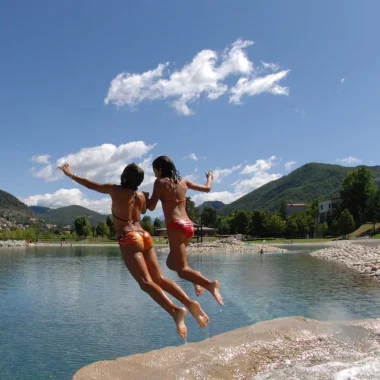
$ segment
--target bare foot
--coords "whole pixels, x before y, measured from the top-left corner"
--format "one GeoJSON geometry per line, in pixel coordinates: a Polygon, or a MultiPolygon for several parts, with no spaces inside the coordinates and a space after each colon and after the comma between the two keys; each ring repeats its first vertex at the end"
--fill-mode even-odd
{"type": "Polygon", "coordinates": [[[212,284],[209,290],[210,292],[214,297],[220,305],[224,305],[222,297],[219,291],[220,286],[219,281],[215,280],[212,284]]]}
{"type": "Polygon", "coordinates": [[[205,312],[203,310],[200,305],[197,301],[192,301],[189,307],[188,308],[190,312],[193,316],[201,328],[203,328],[207,326],[209,322],[209,318],[205,312]]]}
{"type": "Polygon", "coordinates": [[[204,292],[204,288],[201,286],[196,284],[192,284],[194,285],[195,292],[197,296],[199,296],[203,294],[204,292]]]}
{"type": "Polygon", "coordinates": [[[182,339],[186,339],[187,337],[187,328],[185,324],[185,317],[187,312],[185,308],[178,308],[175,312],[175,313],[173,317],[175,322],[177,326],[177,331],[179,335],[180,335],[182,339]]]}

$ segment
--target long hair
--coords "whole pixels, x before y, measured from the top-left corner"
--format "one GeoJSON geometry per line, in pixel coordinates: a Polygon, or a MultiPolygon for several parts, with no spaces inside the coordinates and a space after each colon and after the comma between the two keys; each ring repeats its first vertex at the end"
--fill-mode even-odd
{"type": "Polygon", "coordinates": [[[122,187],[130,189],[134,191],[137,191],[139,185],[143,182],[144,178],[144,171],[139,166],[134,163],[133,163],[126,166],[122,174],[121,175],[121,185],[122,187]]]}
{"type": "Polygon", "coordinates": [[[155,169],[160,170],[161,168],[161,177],[164,178],[169,178],[176,184],[180,183],[181,177],[172,160],[167,156],[159,156],[154,160],[152,164],[155,169]]]}

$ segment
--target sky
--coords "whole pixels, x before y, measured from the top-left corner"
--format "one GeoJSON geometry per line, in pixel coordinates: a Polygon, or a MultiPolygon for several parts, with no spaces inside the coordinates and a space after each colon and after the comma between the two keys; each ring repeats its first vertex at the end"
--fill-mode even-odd
{"type": "MultiPolygon", "coordinates": [[[[234,2],[218,0],[184,2],[122,1],[8,1],[0,1],[0,174],[0,188],[16,196],[28,205],[39,205],[53,208],[77,204],[108,215],[111,205],[109,197],[85,189],[60,173],[55,165],[68,161],[76,174],[101,182],[119,183],[122,170],[128,163],[135,162],[145,170],[145,180],[140,190],[152,191],[154,179],[151,163],[158,155],[167,155],[173,159],[181,175],[199,183],[205,183],[205,171],[212,169],[216,175],[211,193],[190,193],[197,205],[206,200],[219,200],[228,203],[257,188],[290,172],[308,162],[320,162],[350,166],[379,164],[380,110],[380,51],[378,37],[380,33],[380,3],[376,0],[293,1],[251,0],[234,2]]],[[[160,216],[163,210],[157,209],[151,216],[160,216]]]]}

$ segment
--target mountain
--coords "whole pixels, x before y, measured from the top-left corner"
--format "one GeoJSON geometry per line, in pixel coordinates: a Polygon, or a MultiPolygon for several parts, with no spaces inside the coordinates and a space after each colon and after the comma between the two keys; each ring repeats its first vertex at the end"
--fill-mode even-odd
{"type": "Polygon", "coordinates": [[[10,220],[20,222],[29,221],[30,218],[35,218],[36,216],[34,212],[30,208],[15,197],[9,193],[4,191],[0,190],[0,216],[7,216],[10,220]]]}
{"type": "MultiPolygon", "coordinates": [[[[88,218],[92,226],[96,226],[100,222],[106,220],[107,216],[88,209],[81,206],[74,205],[72,206],[61,207],[56,209],[49,209],[41,214],[39,214],[39,218],[43,220],[48,223],[59,225],[73,225],[76,218],[80,216],[84,216],[88,218]]],[[[40,210],[44,208],[41,208],[37,210],[40,210]]]]}
{"type": "Polygon", "coordinates": [[[226,206],[223,202],[219,201],[215,200],[217,201],[207,201],[196,207],[197,212],[200,214],[203,212],[204,208],[208,207],[211,208],[218,210],[226,206]]]}
{"type": "MultiPolygon", "coordinates": [[[[345,167],[338,165],[315,163],[308,163],[277,180],[268,183],[218,210],[218,213],[222,215],[229,215],[233,210],[244,209],[252,210],[275,211],[279,208],[281,200],[291,203],[307,203],[318,197],[323,198],[329,198],[341,190],[341,185],[347,173],[351,172],[359,167],[345,167]]],[[[376,186],[380,186],[380,166],[368,167],[372,175],[373,182],[376,186]]]]}
{"type": "Polygon", "coordinates": [[[29,208],[33,210],[37,215],[42,215],[46,213],[50,210],[51,210],[50,208],[41,206],[29,206],[29,208]]]}

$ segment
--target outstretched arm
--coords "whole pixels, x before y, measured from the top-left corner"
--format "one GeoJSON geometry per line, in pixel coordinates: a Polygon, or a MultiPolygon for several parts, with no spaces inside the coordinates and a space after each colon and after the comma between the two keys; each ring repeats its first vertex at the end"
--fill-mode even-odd
{"type": "Polygon", "coordinates": [[[214,177],[212,171],[210,170],[206,175],[207,180],[205,185],[202,185],[196,184],[189,180],[185,180],[187,181],[187,187],[190,189],[202,192],[210,192],[211,188],[212,188],[212,184],[214,177]]]}
{"type": "Polygon", "coordinates": [[[59,170],[60,168],[64,174],[69,177],[76,182],[85,187],[98,192],[106,194],[110,194],[114,188],[115,185],[111,184],[101,184],[79,176],[73,174],[69,165],[69,164],[66,163],[61,166],[58,166],[59,170]]]}
{"type": "Polygon", "coordinates": [[[152,211],[155,209],[158,202],[160,198],[160,186],[159,181],[160,180],[156,179],[153,189],[153,193],[150,199],[149,198],[149,193],[145,192],[144,193],[144,194],[146,198],[146,208],[151,211],[152,211]]]}

